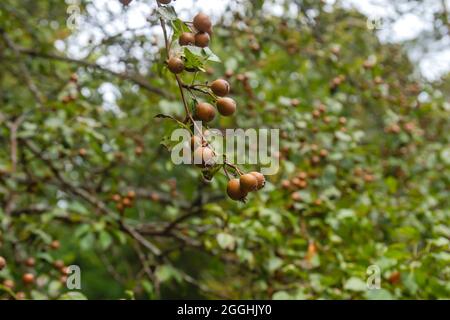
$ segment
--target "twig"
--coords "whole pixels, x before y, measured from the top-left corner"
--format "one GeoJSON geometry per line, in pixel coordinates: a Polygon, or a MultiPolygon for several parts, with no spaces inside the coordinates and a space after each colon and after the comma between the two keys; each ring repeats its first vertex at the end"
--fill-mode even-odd
{"type": "MultiPolygon", "coordinates": [[[[97,64],[82,60],[67,57],[52,53],[42,52],[36,50],[20,47],[14,44],[4,32],[3,37],[8,46],[17,54],[26,55],[46,59],[54,60],[76,64],[83,67],[96,69],[110,74],[124,80],[128,80],[133,82],[150,92],[155,93],[166,98],[173,98],[172,95],[159,88],[153,86],[145,80],[144,76],[137,74],[133,74],[126,72],[117,72],[97,64]]],[[[40,102],[44,101],[42,97],[37,91],[37,88],[31,83],[31,88],[40,102]]],[[[29,77],[29,73],[25,73],[29,77]]]]}

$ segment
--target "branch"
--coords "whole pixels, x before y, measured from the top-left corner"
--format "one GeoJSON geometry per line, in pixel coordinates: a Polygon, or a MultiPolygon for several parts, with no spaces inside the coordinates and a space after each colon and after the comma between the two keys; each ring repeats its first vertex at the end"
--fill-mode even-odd
{"type": "MultiPolygon", "coordinates": [[[[59,61],[76,64],[83,67],[88,68],[92,68],[103,72],[108,73],[119,78],[123,80],[128,80],[134,82],[142,88],[148,91],[159,95],[166,98],[173,98],[172,95],[159,88],[153,86],[145,80],[144,76],[139,74],[133,74],[126,72],[117,72],[109,69],[100,65],[83,60],[72,58],[67,57],[52,53],[42,52],[32,49],[20,47],[15,44],[7,37],[6,33],[2,32],[3,37],[7,45],[17,54],[27,55],[40,58],[59,61]]],[[[32,84],[33,92],[38,96],[40,101],[42,98],[35,91],[32,84]]],[[[26,73],[25,72],[24,76],[29,75],[30,74],[26,73]]]]}
{"type": "MultiPolygon", "coordinates": [[[[28,69],[24,63],[20,61],[19,65],[21,73],[20,77],[22,77],[31,92],[34,96],[39,106],[43,106],[45,101],[44,97],[34,82],[28,69]]],[[[0,33],[6,44],[11,50],[13,50],[16,55],[20,55],[20,49],[7,35],[4,30],[0,29],[0,33]]]]}
{"type": "MultiPolygon", "coordinates": [[[[74,185],[73,185],[64,178],[56,166],[48,159],[28,140],[24,140],[25,146],[38,158],[47,165],[54,175],[56,179],[60,182],[62,186],[66,188],[73,194],[83,199],[96,208],[102,213],[115,218],[116,214],[109,210],[105,203],[98,199],[87,191],[74,185]]],[[[121,220],[119,222],[122,229],[126,232],[133,238],[150,251],[156,256],[161,256],[161,251],[154,245],[133,228],[127,225],[121,220]]]]}
{"type": "Polygon", "coordinates": [[[147,82],[143,76],[139,74],[133,74],[126,72],[117,72],[109,69],[100,65],[82,60],[71,58],[50,53],[40,52],[30,49],[20,48],[19,53],[41,58],[60,61],[69,63],[73,63],[83,67],[96,69],[106,73],[108,73],[119,78],[123,80],[128,80],[134,82],[142,88],[148,91],[159,95],[166,98],[172,98],[174,97],[161,89],[153,86],[147,82]]]}

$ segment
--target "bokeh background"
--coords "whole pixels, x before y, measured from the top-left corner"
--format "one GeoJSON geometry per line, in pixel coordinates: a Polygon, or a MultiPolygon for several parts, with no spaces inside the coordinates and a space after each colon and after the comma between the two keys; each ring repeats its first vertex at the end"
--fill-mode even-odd
{"type": "Polygon", "coordinates": [[[183,107],[173,75],[166,70],[164,44],[154,1],[134,0],[124,6],[119,0],[63,1],[4,0],[0,4],[0,253],[7,265],[0,273],[0,297],[7,299],[166,299],[170,298],[291,299],[438,299],[450,297],[450,133],[450,0],[350,1],[280,0],[230,1],[197,1],[177,0],[172,3],[181,20],[189,21],[200,11],[210,14],[215,26],[210,48],[222,61],[208,63],[201,82],[224,77],[229,81],[239,110],[232,118],[216,117],[211,128],[273,128],[281,130],[280,171],[268,177],[266,187],[242,204],[226,198],[226,177],[218,172],[211,181],[205,181],[201,169],[172,164],[167,139],[175,123],[154,116],[162,113],[182,119],[183,107]],[[67,265],[80,266],[82,290],[67,289],[67,265]],[[380,289],[368,290],[367,280],[372,275],[380,278],[380,289]],[[23,276],[33,274],[32,284],[23,276]]]}

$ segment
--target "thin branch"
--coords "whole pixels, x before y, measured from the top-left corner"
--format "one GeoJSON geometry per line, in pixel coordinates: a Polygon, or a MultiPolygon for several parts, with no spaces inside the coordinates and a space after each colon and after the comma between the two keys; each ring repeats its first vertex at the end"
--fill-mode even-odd
{"type": "MultiPolygon", "coordinates": [[[[41,52],[33,49],[25,48],[18,46],[3,32],[2,34],[6,43],[16,54],[27,55],[40,58],[76,64],[86,68],[92,68],[112,75],[124,80],[128,80],[134,82],[142,88],[166,98],[173,98],[172,95],[159,88],[153,86],[145,80],[145,76],[138,74],[132,74],[128,72],[116,72],[100,65],[83,60],[68,57],[57,54],[45,52],[41,52]]],[[[44,100],[32,83],[31,82],[31,88],[40,102],[44,100]]],[[[29,77],[29,73],[24,73],[25,76],[29,77]]]]}
{"type": "MultiPolygon", "coordinates": [[[[41,107],[45,104],[45,99],[43,95],[38,88],[34,82],[28,69],[26,65],[21,61],[19,65],[21,73],[20,77],[22,77],[28,87],[34,96],[39,106],[41,107]]],[[[0,33],[6,44],[11,50],[13,50],[16,55],[20,55],[20,49],[7,35],[4,30],[0,29],[0,33]]]]}
{"type": "MultiPolygon", "coordinates": [[[[26,147],[37,157],[48,166],[58,181],[72,193],[77,196],[85,200],[104,214],[114,217],[116,215],[108,209],[104,202],[103,202],[98,199],[93,195],[87,191],[83,189],[73,185],[66,180],[62,175],[56,166],[48,159],[28,140],[24,140],[26,147]]],[[[160,256],[161,251],[154,245],[133,228],[127,225],[122,221],[119,221],[121,228],[131,236],[137,241],[149,250],[156,256],[160,256]]]]}

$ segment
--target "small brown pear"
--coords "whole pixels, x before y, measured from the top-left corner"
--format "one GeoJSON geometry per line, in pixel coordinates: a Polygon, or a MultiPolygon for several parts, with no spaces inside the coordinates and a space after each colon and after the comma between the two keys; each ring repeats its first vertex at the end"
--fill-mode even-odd
{"type": "Polygon", "coordinates": [[[225,80],[221,79],[216,79],[218,80],[213,81],[210,86],[211,90],[218,96],[223,97],[230,93],[230,87],[229,83],[225,80]]]}
{"type": "Polygon", "coordinates": [[[167,62],[169,70],[173,73],[176,74],[178,74],[184,71],[185,65],[184,67],[184,63],[181,58],[175,57],[171,57],[167,62]]]}
{"type": "Polygon", "coordinates": [[[208,15],[207,15],[203,13],[199,13],[194,17],[193,22],[194,27],[200,32],[208,32],[212,27],[212,23],[208,15]]]}
{"type": "Polygon", "coordinates": [[[236,109],[236,103],[233,99],[226,97],[221,97],[223,98],[219,98],[216,103],[217,108],[220,114],[224,116],[230,116],[235,113],[236,109]]]}
{"type": "Polygon", "coordinates": [[[195,118],[204,122],[208,122],[212,121],[215,117],[215,109],[211,104],[204,102],[202,102],[197,104],[195,112],[195,118]]]}
{"type": "Polygon", "coordinates": [[[240,179],[232,179],[228,182],[227,189],[227,193],[229,197],[233,200],[237,201],[244,200],[248,193],[241,189],[240,183],[240,179]]]}
{"type": "Polygon", "coordinates": [[[250,192],[256,190],[258,186],[258,181],[256,177],[254,175],[250,174],[244,174],[240,176],[240,183],[241,189],[245,192],[250,192]]]}

